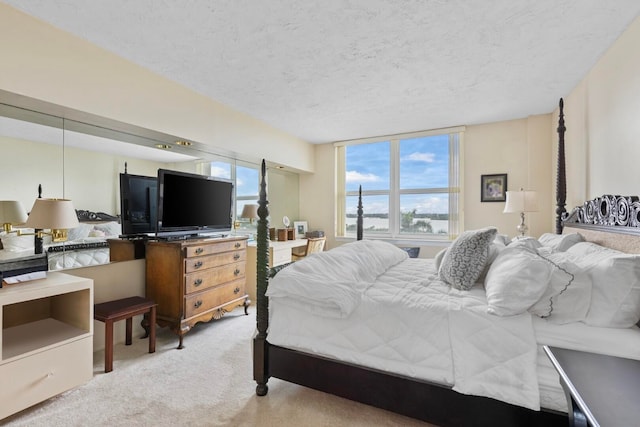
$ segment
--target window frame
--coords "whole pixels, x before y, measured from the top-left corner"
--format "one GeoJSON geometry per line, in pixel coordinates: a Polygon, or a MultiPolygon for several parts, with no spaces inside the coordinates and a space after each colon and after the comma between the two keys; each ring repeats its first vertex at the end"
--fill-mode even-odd
{"type": "Polygon", "coordinates": [[[354,145],[390,142],[389,161],[390,165],[389,190],[362,190],[362,196],[389,195],[389,232],[367,232],[363,229],[363,236],[380,239],[415,241],[436,241],[453,240],[459,233],[463,213],[461,183],[463,179],[462,152],[465,126],[401,134],[379,137],[345,141],[334,143],[336,155],[336,238],[355,238],[356,232],[346,232],[346,197],[358,196],[358,190],[346,191],[346,147],[354,145]],[[439,135],[449,135],[449,148],[448,187],[430,187],[405,189],[400,189],[400,142],[404,140],[439,135]],[[407,233],[400,231],[401,221],[400,202],[401,196],[412,194],[449,194],[449,226],[448,233],[444,234],[407,233]]]}

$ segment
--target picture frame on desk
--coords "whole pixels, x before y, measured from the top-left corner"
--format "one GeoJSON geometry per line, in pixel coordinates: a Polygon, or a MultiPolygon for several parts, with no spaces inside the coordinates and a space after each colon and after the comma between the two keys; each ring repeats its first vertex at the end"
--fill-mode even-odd
{"type": "Polygon", "coordinates": [[[306,233],[308,229],[308,225],[307,221],[294,221],[295,238],[298,239],[304,239],[306,233]]]}

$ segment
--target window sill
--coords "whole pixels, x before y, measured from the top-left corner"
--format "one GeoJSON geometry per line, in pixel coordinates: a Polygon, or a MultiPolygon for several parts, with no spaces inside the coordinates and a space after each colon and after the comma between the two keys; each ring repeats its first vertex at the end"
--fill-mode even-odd
{"type": "MultiPolygon", "coordinates": [[[[424,239],[394,238],[381,236],[379,237],[369,237],[370,239],[375,240],[382,240],[398,246],[414,246],[435,247],[439,247],[443,248],[447,247],[451,244],[451,240],[447,239],[438,240],[434,239],[424,239]]],[[[337,242],[341,242],[345,243],[349,242],[356,241],[356,237],[342,236],[336,236],[335,239],[337,242]]]]}

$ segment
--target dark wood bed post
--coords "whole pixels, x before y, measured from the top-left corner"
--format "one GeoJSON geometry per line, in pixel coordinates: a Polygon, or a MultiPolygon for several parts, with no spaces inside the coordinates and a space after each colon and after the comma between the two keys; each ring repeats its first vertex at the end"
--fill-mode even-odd
{"type": "Polygon", "coordinates": [[[564,122],[564,118],[563,107],[564,105],[562,97],[559,101],[559,119],[557,131],[559,136],[558,145],[557,173],[556,190],[556,234],[562,234],[563,230],[563,218],[566,212],[565,206],[566,204],[566,180],[565,157],[565,144],[564,139],[566,128],[564,122]]]}
{"type": "Polygon", "coordinates": [[[258,214],[259,218],[257,226],[257,270],[256,274],[257,292],[256,313],[257,325],[257,330],[253,342],[254,364],[254,379],[257,383],[256,390],[256,394],[260,396],[266,395],[268,391],[267,381],[269,377],[268,368],[268,344],[266,340],[267,336],[268,320],[268,299],[265,294],[268,286],[269,242],[267,217],[269,216],[266,188],[266,166],[263,158],[261,169],[261,178],[258,205],[258,214]]]}
{"type": "Polygon", "coordinates": [[[362,194],[362,189],[360,184],[359,189],[358,203],[357,214],[357,240],[362,240],[363,238],[363,217],[362,194]]]}

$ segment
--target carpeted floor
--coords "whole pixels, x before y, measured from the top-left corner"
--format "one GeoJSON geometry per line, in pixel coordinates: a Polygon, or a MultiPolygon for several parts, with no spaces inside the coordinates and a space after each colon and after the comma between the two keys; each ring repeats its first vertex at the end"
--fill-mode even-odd
{"type": "MultiPolygon", "coordinates": [[[[114,371],[105,375],[103,352],[94,353],[94,378],[87,384],[53,398],[4,420],[0,425],[15,426],[155,426],[367,426],[428,426],[428,424],[392,413],[275,379],[269,380],[269,394],[263,398],[255,396],[255,383],[252,379],[251,340],[255,326],[255,307],[247,317],[239,308],[217,321],[198,325],[184,337],[185,349],[177,350],[178,337],[166,329],[158,329],[156,353],[149,355],[146,340],[135,339],[132,346],[116,345],[114,352],[114,371]]],[[[124,322],[118,322],[115,327],[124,327],[124,322]]]]}

